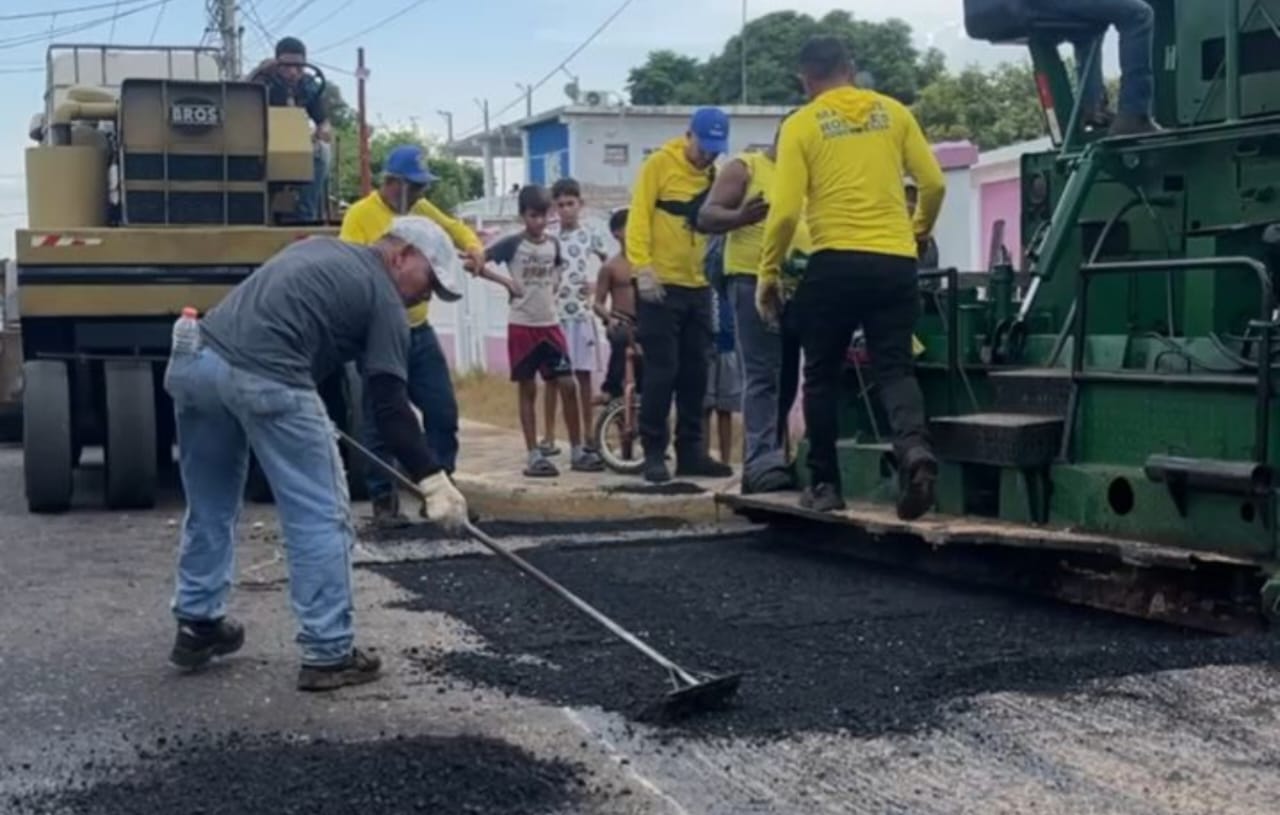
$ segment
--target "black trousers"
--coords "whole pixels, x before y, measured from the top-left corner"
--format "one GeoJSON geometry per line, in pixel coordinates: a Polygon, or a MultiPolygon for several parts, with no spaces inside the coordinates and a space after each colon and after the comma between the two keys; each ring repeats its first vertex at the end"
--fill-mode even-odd
{"type": "Polygon", "coordinates": [[[812,482],[841,486],[836,448],[840,396],[847,351],[854,331],[861,325],[865,333],[874,386],[893,431],[895,450],[900,467],[911,467],[923,457],[931,458],[922,394],[915,376],[911,350],[913,330],[921,308],[915,259],[863,252],[823,251],[813,254],[795,298],[804,357],[804,411],[809,444],[808,463],[812,482]]]}
{"type": "Polygon", "coordinates": [[[639,420],[641,438],[646,458],[662,460],[669,442],[668,421],[673,395],[676,403],[676,451],[678,457],[699,457],[702,450],[702,418],[712,340],[712,306],[710,289],[667,285],[662,303],[639,302],[637,310],[639,343],[643,352],[645,363],[639,420]]]}
{"type": "Polygon", "coordinates": [[[794,302],[789,302],[784,305],[780,318],[781,366],[779,373],[778,435],[779,443],[783,443],[787,438],[790,415],[799,392],[801,360],[800,320],[794,302]]]}

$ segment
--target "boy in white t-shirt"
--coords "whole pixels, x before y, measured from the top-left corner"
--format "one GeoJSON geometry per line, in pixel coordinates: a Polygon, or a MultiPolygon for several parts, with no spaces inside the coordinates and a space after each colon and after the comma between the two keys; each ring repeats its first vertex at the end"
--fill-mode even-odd
{"type": "MultiPolygon", "coordinates": [[[[593,423],[592,375],[599,366],[600,345],[596,321],[592,308],[595,281],[600,267],[608,258],[608,250],[604,236],[581,222],[583,200],[579,183],[571,178],[562,178],[551,187],[551,194],[559,219],[558,237],[566,264],[557,293],[558,313],[577,387],[582,426],[589,437],[593,423]]],[[[544,399],[546,432],[541,448],[546,455],[555,455],[555,425],[558,388],[546,387],[544,399]]]]}

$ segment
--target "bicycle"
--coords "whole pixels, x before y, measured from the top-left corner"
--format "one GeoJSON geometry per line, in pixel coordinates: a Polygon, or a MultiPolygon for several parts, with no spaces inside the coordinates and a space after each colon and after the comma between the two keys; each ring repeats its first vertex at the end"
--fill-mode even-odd
{"type": "Polygon", "coordinates": [[[627,475],[638,475],[644,467],[643,451],[639,439],[638,419],[639,399],[635,383],[635,360],[641,354],[634,340],[628,343],[625,359],[623,388],[621,396],[610,401],[597,415],[592,431],[592,442],[607,467],[617,473],[627,475]],[[609,442],[615,433],[617,446],[609,442]]]}

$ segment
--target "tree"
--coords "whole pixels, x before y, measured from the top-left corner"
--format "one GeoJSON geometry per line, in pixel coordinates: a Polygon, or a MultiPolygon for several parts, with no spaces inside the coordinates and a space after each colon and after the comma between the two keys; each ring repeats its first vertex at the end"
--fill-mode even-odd
{"type": "Polygon", "coordinates": [[[1043,136],[1045,132],[1044,118],[1037,97],[1033,73],[1029,64],[1011,64],[1005,63],[988,73],[972,65],[956,75],[943,75],[922,91],[913,111],[930,141],[968,140],[985,150],[1043,136]]]}
{"type": "Polygon", "coordinates": [[[632,103],[643,105],[699,104],[704,102],[705,90],[700,87],[702,67],[698,60],[667,50],[661,50],[650,53],[645,63],[629,72],[627,87],[632,103]]]}

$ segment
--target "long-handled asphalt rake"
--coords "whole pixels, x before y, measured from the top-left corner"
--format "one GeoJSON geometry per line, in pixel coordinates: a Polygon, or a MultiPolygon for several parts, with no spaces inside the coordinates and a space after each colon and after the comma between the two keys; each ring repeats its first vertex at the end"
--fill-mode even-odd
{"type": "MultiPolygon", "coordinates": [[[[463,528],[476,541],[532,578],[618,638],[667,671],[672,689],[644,709],[638,718],[654,721],[671,721],[704,711],[726,707],[736,693],[742,678],[741,672],[715,676],[695,674],[686,670],[644,642],[636,636],[516,554],[506,549],[468,520],[463,528]]],[[[422,496],[420,488],[398,470],[366,448],[346,433],[335,427],[335,431],[342,440],[371,463],[383,470],[416,495],[422,496]]]]}

